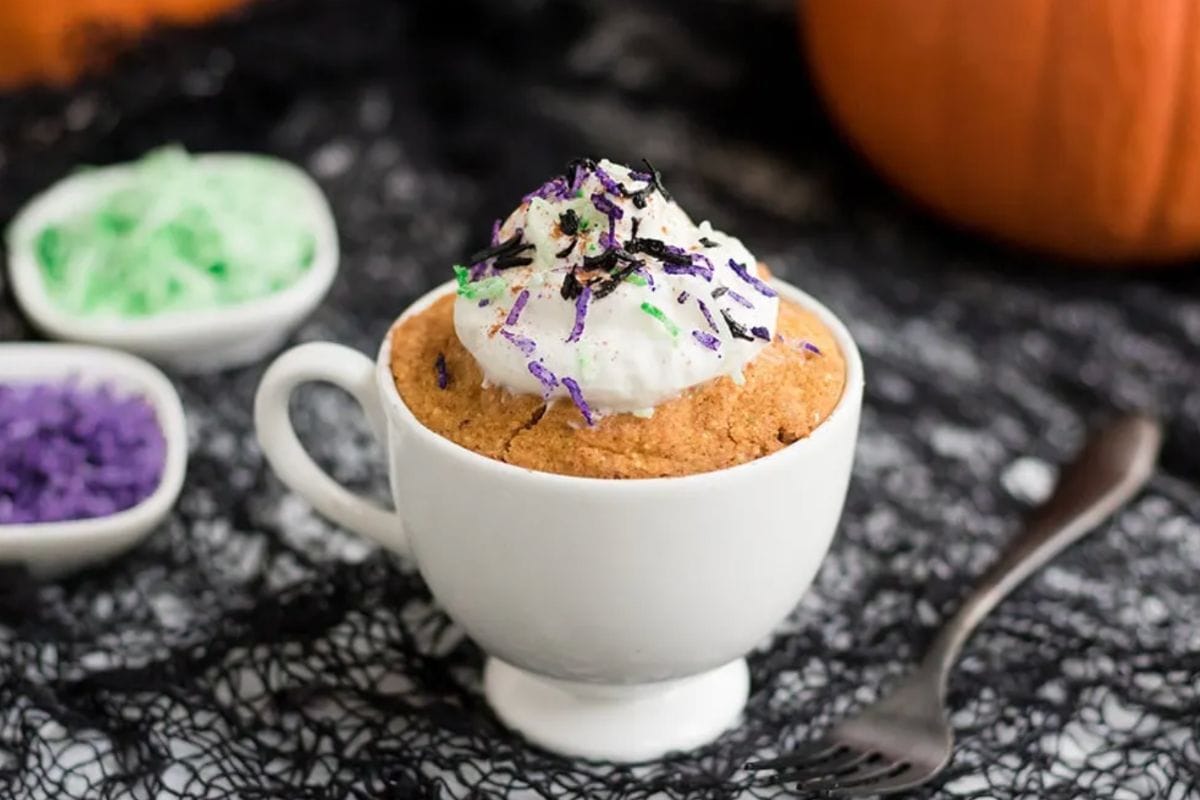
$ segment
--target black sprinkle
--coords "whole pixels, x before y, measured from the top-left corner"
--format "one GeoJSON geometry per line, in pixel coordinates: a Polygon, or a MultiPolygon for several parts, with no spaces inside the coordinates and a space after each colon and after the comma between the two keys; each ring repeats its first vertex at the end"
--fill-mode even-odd
{"type": "Polygon", "coordinates": [[[491,247],[486,248],[471,255],[468,259],[468,263],[473,265],[494,257],[507,257],[514,256],[525,251],[535,249],[535,245],[531,243],[522,244],[522,235],[519,231],[507,240],[491,247]]]}
{"type": "Polygon", "coordinates": [[[447,368],[445,358],[443,353],[439,352],[436,358],[435,365],[436,379],[438,388],[443,390],[447,388],[450,378],[447,368]]]}
{"type": "Polygon", "coordinates": [[[509,256],[498,258],[493,262],[494,268],[498,270],[521,266],[525,266],[532,263],[533,259],[529,257],[509,256]]]}
{"type": "Polygon", "coordinates": [[[574,184],[577,173],[581,169],[589,171],[594,171],[597,166],[597,162],[591,158],[584,157],[577,158],[569,162],[566,169],[565,178],[567,185],[570,186],[574,184]]]}
{"type": "Polygon", "coordinates": [[[559,223],[561,231],[568,236],[575,236],[578,232],[578,228],[580,220],[574,209],[569,209],[559,216],[559,223]]]}
{"type": "Polygon", "coordinates": [[[665,242],[652,238],[634,238],[627,243],[626,248],[631,253],[643,253],[664,263],[679,265],[691,265],[692,259],[688,254],[671,252],[665,242]]]}
{"type": "Polygon", "coordinates": [[[631,235],[631,239],[635,241],[637,240],[640,223],[640,218],[633,218],[631,228],[632,230],[631,235]]]}
{"type": "Polygon", "coordinates": [[[578,280],[573,269],[565,276],[561,289],[561,296],[566,300],[575,300],[582,292],[583,287],[578,280]]]}
{"type": "Polygon", "coordinates": [[[563,249],[555,254],[555,258],[564,258],[571,254],[577,243],[578,239],[572,239],[568,245],[563,249]]]}
{"type": "Polygon", "coordinates": [[[583,260],[584,267],[588,269],[602,269],[611,270],[616,268],[618,260],[640,266],[645,262],[635,258],[633,254],[623,248],[614,247],[608,249],[596,256],[585,256],[583,260]]]}
{"type": "Polygon", "coordinates": [[[670,202],[672,198],[663,185],[661,173],[646,159],[641,159],[651,176],[651,186],[658,191],[664,199],[670,202]]]}
{"type": "Polygon", "coordinates": [[[600,299],[609,295],[629,276],[642,266],[641,260],[628,263],[608,276],[608,277],[597,279],[588,284],[593,288],[592,299],[600,299]]]}
{"type": "Polygon", "coordinates": [[[729,291],[728,287],[722,286],[713,290],[711,294],[712,298],[716,299],[721,297],[729,291]]]}
{"type": "Polygon", "coordinates": [[[699,240],[700,244],[707,248],[715,247],[719,244],[706,237],[701,237],[699,240]]]}
{"type": "Polygon", "coordinates": [[[732,318],[727,310],[721,310],[721,313],[728,327],[731,334],[734,338],[750,341],[754,341],[754,336],[750,335],[745,327],[737,322],[732,318]]]}

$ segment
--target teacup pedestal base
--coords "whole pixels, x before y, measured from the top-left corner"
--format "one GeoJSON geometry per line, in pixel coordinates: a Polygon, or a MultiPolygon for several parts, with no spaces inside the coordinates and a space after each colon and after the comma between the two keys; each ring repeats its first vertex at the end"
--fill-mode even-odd
{"type": "Polygon", "coordinates": [[[744,658],[710,671],[681,679],[650,684],[624,686],[562,681],[527,672],[494,658],[488,658],[484,678],[486,699],[503,723],[543,748],[560,754],[592,760],[634,763],[656,759],[674,751],[686,751],[708,743],[735,724],[748,697],[749,675],[744,658]]]}

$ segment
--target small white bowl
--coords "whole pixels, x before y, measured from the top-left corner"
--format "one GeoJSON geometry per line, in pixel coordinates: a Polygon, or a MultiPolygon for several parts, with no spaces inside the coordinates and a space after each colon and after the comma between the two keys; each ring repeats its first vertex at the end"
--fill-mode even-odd
{"type": "Polygon", "coordinates": [[[153,407],[165,439],[165,463],[159,485],[152,494],[136,506],[108,516],[82,520],[25,524],[0,524],[0,563],[23,563],[36,577],[54,577],[79,567],[111,557],[141,540],[167,515],[180,493],[186,469],[187,439],[183,408],[177,392],[161,371],[140,358],[104,348],[44,343],[0,343],[0,383],[49,382],[76,376],[81,386],[90,387],[103,383],[124,394],[139,394],[153,407]]]}
{"type": "Polygon", "coordinates": [[[94,318],[66,313],[49,297],[34,252],[35,239],[45,227],[78,214],[129,179],[135,165],[123,164],[87,170],[63,179],[29,202],[16,216],[8,232],[9,270],[16,300],[37,328],[52,338],[96,344],[128,350],[187,373],[214,371],[257,361],[280,346],[294,327],[317,306],[329,289],[337,270],[339,255],[336,229],[330,208],[321,190],[304,171],[285,161],[267,156],[239,153],[214,153],[195,156],[201,164],[218,170],[222,165],[248,161],[267,162],[296,182],[295,212],[307,219],[315,240],[313,265],[296,283],[271,295],[230,307],[161,314],[143,318],[94,318]]]}

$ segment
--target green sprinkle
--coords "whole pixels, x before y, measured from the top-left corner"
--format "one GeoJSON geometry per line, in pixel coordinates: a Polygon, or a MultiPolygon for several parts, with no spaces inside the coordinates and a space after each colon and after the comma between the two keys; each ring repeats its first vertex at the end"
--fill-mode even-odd
{"type": "Polygon", "coordinates": [[[143,317],[241,304],[279,291],[295,283],[312,267],[317,241],[306,218],[294,208],[299,188],[294,177],[269,161],[252,159],[216,164],[199,161],[178,146],[153,150],[129,166],[127,179],[92,204],[41,229],[33,242],[34,253],[49,297],[63,310],[78,316],[143,317]]]}
{"type": "Polygon", "coordinates": [[[581,232],[585,232],[589,229],[591,222],[585,218],[582,218],[578,224],[578,230],[581,232]]]}
{"type": "Polygon", "coordinates": [[[624,279],[628,282],[640,286],[646,286],[647,282],[645,278],[639,275],[631,273],[624,279]]]}
{"type": "Polygon", "coordinates": [[[489,277],[473,282],[469,282],[469,270],[461,265],[454,265],[453,269],[457,285],[457,294],[468,299],[482,299],[495,300],[503,294],[508,285],[506,280],[498,276],[489,277]]]}
{"type": "Polygon", "coordinates": [[[582,198],[584,195],[583,191],[581,188],[576,190],[575,197],[578,198],[582,198]]]}
{"type": "Polygon", "coordinates": [[[662,323],[667,330],[673,337],[677,337],[680,332],[679,326],[669,319],[661,309],[653,304],[648,302],[641,303],[641,310],[662,323]]]}
{"type": "Polygon", "coordinates": [[[455,264],[453,268],[458,288],[458,294],[464,295],[469,282],[469,271],[465,266],[455,264]]]}

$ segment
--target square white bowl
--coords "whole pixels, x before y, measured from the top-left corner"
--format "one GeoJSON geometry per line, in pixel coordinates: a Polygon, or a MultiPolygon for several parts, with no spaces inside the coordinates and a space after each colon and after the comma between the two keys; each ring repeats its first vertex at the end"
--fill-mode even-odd
{"type": "Polygon", "coordinates": [[[184,414],[178,393],[161,371],[142,359],[122,352],[96,347],[41,343],[0,343],[0,383],[11,384],[62,381],[75,376],[82,388],[106,384],[123,395],[140,394],[153,408],[165,439],[165,461],[159,484],[152,494],[135,506],[112,515],[82,520],[25,524],[0,524],[0,564],[23,564],[37,577],[55,577],[79,567],[114,556],[146,537],[169,512],[180,493],[186,471],[187,437],[184,414]]]}
{"type": "Polygon", "coordinates": [[[113,347],[132,352],[182,371],[207,372],[253,363],[279,347],[287,336],[322,300],[336,275],[339,258],[338,239],[332,213],[322,191],[304,171],[286,161],[263,155],[243,153],[213,153],[194,156],[201,167],[220,170],[221,166],[249,162],[271,165],[294,187],[295,213],[306,220],[315,240],[312,265],[297,282],[273,294],[229,307],[165,313],[141,318],[111,318],[80,316],[61,310],[48,294],[35,254],[36,239],[44,228],[86,211],[100,199],[128,181],[136,165],[128,163],[86,170],[64,178],[23,206],[7,231],[9,272],[16,300],[35,326],[49,337],[113,347]]]}

